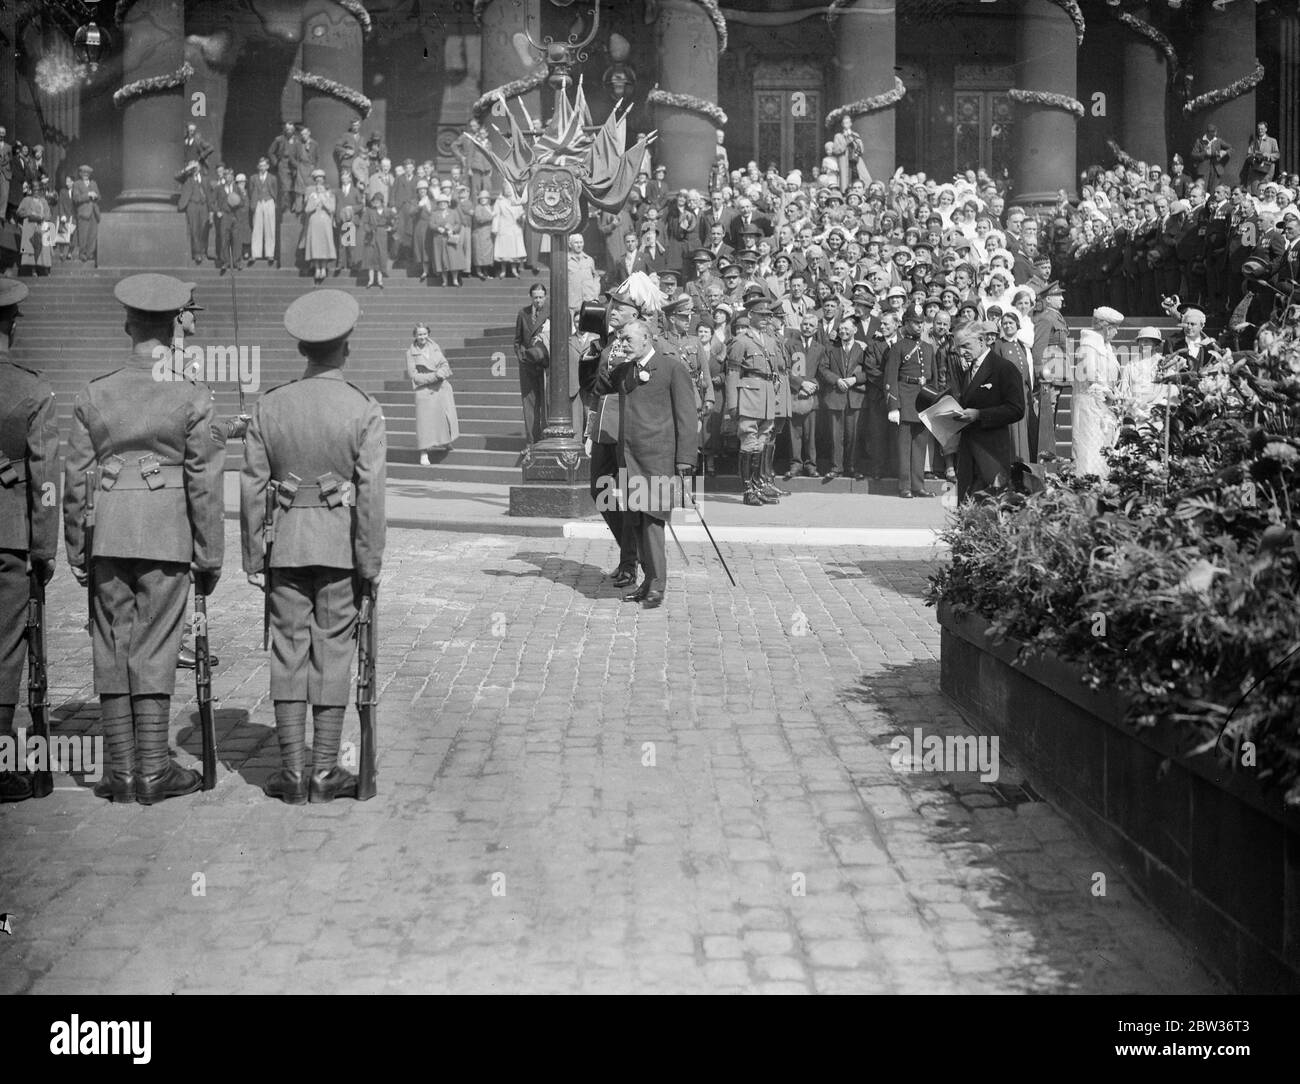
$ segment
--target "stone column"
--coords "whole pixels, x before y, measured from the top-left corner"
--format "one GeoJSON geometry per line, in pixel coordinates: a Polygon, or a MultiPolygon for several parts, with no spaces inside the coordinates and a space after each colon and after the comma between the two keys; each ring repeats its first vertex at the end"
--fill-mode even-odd
{"type": "MultiPolygon", "coordinates": [[[[1255,4],[1238,2],[1228,5],[1224,12],[1216,12],[1207,4],[1204,9],[1202,27],[1196,36],[1193,54],[1194,83],[1192,93],[1194,97],[1227,86],[1252,72],[1256,62],[1256,37],[1255,4]]],[[[1253,91],[1218,106],[1193,114],[1190,121],[1193,138],[1203,132],[1208,124],[1217,124],[1219,136],[1233,148],[1225,173],[1226,182],[1235,184],[1249,142],[1255,131],[1255,95],[1253,91]]]]}
{"type": "MultiPolygon", "coordinates": [[[[322,77],[359,92],[363,90],[362,29],[355,16],[332,0],[309,0],[304,6],[303,23],[302,66],[304,72],[322,77]]],[[[333,157],[334,143],[346,133],[352,120],[362,115],[356,108],[332,95],[303,86],[303,120],[320,146],[320,167],[326,171],[328,184],[332,187],[338,184],[337,170],[333,157]]]]}
{"type": "MultiPolygon", "coordinates": [[[[1015,130],[1015,202],[1022,204],[1054,203],[1059,188],[1074,196],[1076,187],[1076,116],[1056,107],[1017,103],[1015,130]]],[[[1047,0],[1022,0],[1017,21],[1015,74],[1017,88],[1061,94],[1078,99],[1076,28],[1064,11],[1047,0]]]]}
{"type": "MultiPolygon", "coordinates": [[[[839,99],[834,105],[839,106],[893,90],[896,58],[896,0],[858,0],[853,6],[840,12],[833,33],[836,40],[836,87],[839,99]]],[[[873,179],[886,180],[895,170],[895,132],[896,108],[890,108],[854,118],[853,128],[863,138],[865,163],[873,179]]],[[[908,168],[920,168],[918,163],[908,163],[908,168]]],[[[827,139],[834,137],[834,131],[827,131],[827,139]]]]}
{"type": "Polygon", "coordinates": [[[1272,134],[1278,139],[1282,156],[1279,167],[1289,172],[1296,172],[1300,167],[1300,16],[1293,12],[1277,12],[1279,41],[1278,54],[1281,60],[1278,89],[1279,113],[1278,131],[1272,134]]]}
{"type": "MultiPolygon", "coordinates": [[[[189,260],[184,217],[175,211],[179,188],[174,175],[182,168],[182,146],[187,115],[187,90],[182,86],[165,91],[145,94],[130,100],[122,109],[122,135],[120,149],[123,187],[113,211],[103,214],[98,235],[98,266],[132,268],[185,265],[189,260]]],[[[123,86],[141,79],[173,74],[184,62],[184,0],[139,0],[129,8],[121,30],[124,36],[123,86]]]]}
{"type": "MultiPolygon", "coordinates": [[[[689,95],[716,104],[718,95],[718,34],[713,22],[701,6],[688,0],[661,0],[656,27],[656,44],[659,61],[659,87],[666,92],[689,95]]],[[[654,161],[667,167],[666,182],[670,190],[692,188],[707,191],[709,173],[713,165],[717,129],[712,121],[696,111],[656,105],[654,109],[654,122],[659,134],[657,143],[652,149],[654,161]]]]}
{"type": "MultiPolygon", "coordinates": [[[[1121,147],[1135,158],[1168,168],[1168,156],[1165,122],[1166,91],[1168,72],[1164,55],[1156,46],[1127,27],[1123,27],[1123,92],[1121,106],[1121,147]]],[[[1133,10],[1132,14],[1144,21],[1150,22],[1150,10],[1144,6],[1133,10]]]]}
{"type": "MultiPolygon", "coordinates": [[[[493,0],[483,12],[481,39],[481,94],[527,76],[532,70],[522,63],[513,41],[515,33],[530,32],[535,40],[542,38],[540,0],[493,0]]],[[[521,100],[533,117],[542,117],[542,99],[540,89],[521,96],[521,100]]]]}

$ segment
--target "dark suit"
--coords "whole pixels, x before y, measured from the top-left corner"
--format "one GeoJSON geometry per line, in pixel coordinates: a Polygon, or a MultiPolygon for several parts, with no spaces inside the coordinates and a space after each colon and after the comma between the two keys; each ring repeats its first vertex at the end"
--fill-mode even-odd
{"type": "Polygon", "coordinates": [[[1162,353],[1166,356],[1181,354],[1188,360],[1188,371],[1198,374],[1202,367],[1209,362],[1211,349],[1214,345],[1212,340],[1207,337],[1203,336],[1195,348],[1190,348],[1184,333],[1180,330],[1171,338],[1165,341],[1162,353]]]}
{"type": "Polygon", "coordinates": [[[197,262],[201,262],[207,251],[209,219],[208,190],[199,173],[189,172],[182,183],[177,208],[186,215],[187,230],[192,258],[197,262]]]}
{"type": "Polygon", "coordinates": [[[1206,181],[1207,191],[1212,192],[1214,186],[1226,172],[1226,162],[1231,153],[1232,147],[1217,136],[1209,140],[1203,135],[1197,139],[1189,155],[1198,176],[1206,181]]]}
{"type": "Polygon", "coordinates": [[[960,434],[956,462],[958,481],[958,500],[962,501],[993,484],[999,473],[1009,472],[1012,460],[1012,437],[1009,427],[1024,417],[1025,405],[1023,382],[1015,364],[991,351],[986,351],[976,363],[959,401],[961,407],[978,409],[979,417],[964,427],[960,434]]]}
{"type": "MultiPolygon", "coordinates": [[[[549,304],[544,304],[540,312],[535,312],[531,305],[522,308],[517,316],[515,334],[515,351],[519,364],[519,379],[523,410],[525,439],[530,445],[541,440],[546,414],[546,367],[524,360],[524,352],[532,345],[539,331],[549,315],[549,304]]],[[[549,341],[546,345],[549,352],[549,341]]]]}
{"type": "Polygon", "coordinates": [[[675,354],[668,353],[660,339],[646,360],[624,362],[610,372],[611,382],[619,391],[620,431],[617,460],[623,481],[625,512],[633,517],[637,534],[638,552],[645,574],[646,590],[661,593],[666,585],[665,523],[670,517],[674,498],[669,484],[676,478],[676,464],[694,465],[697,455],[697,419],[694,390],[686,367],[675,354]],[[643,371],[649,380],[638,379],[643,371]]]}
{"type": "Polygon", "coordinates": [[[847,350],[838,342],[821,348],[816,374],[820,389],[822,423],[829,435],[832,461],[831,469],[836,472],[854,473],[856,469],[858,430],[868,377],[865,365],[865,353],[860,343],[853,342],[847,350]],[[839,379],[846,379],[850,385],[849,390],[841,390],[836,386],[839,379]]]}

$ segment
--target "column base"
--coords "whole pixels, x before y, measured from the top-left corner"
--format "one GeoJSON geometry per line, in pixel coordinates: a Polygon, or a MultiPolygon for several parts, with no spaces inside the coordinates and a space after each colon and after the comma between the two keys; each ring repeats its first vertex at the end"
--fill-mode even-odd
{"type": "Polygon", "coordinates": [[[186,268],[190,263],[186,216],[172,208],[166,211],[114,210],[103,214],[99,223],[96,264],[102,268],[147,269],[168,268],[186,268]]]}
{"type": "Polygon", "coordinates": [[[583,454],[582,446],[571,440],[540,441],[526,452],[522,466],[524,485],[510,487],[509,515],[569,519],[592,515],[596,509],[589,490],[590,459],[583,454]]]}

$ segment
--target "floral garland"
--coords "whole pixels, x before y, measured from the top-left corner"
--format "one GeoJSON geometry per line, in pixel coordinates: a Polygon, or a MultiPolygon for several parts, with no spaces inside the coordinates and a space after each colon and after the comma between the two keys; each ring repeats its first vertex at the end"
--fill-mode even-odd
{"type": "Polygon", "coordinates": [[[1178,65],[1178,58],[1172,42],[1154,26],[1127,12],[1120,11],[1113,13],[1119,21],[1150,41],[1164,54],[1171,70],[1178,65]]]}
{"type": "Polygon", "coordinates": [[[832,110],[826,117],[826,125],[831,128],[835,127],[843,116],[859,116],[894,107],[906,94],[905,85],[899,77],[895,74],[893,89],[871,97],[850,103],[832,110]]]}
{"type": "Polygon", "coordinates": [[[1064,11],[1075,25],[1077,44],[1081,46],[1084,40],[1086,29],[1086,24],[1080,6],[1073,0],[1049,0],[1064,11]]]}
{"type": "Polygon", "coordinates": [[[544,84],[547,78],[547,72],[543,70],[526,77],[508,83],[487,92],[477,99],[471,109],[472,115],[479,120],[488,112],[495,101],[502,98],[509,99],[518,97],[544,84]]]}
{"type": "Polygon", "coordinates": [[[841,12],[853,4],[856,0],[831,0],[826,10],[826,20],[829,28],[833,31],[835,24],[839,18],[841,12]]]}
{"type": "Polygon", "coordinates": [[[728,31],[726,21],[718,5],[716,0],[695,0],[704,7],[712,20],[718,33],[720,53],[725,52],[728,44],[728,31]]]}
{"type": "Polygon", "coordinates": [[[715,104],[691,95],[667,92],[657,86],[648,93],[646,101],[648,105],[661,105],[699,113],[709,118],[717,128],[725,128],[728,122],[727,114],[715,104]]]}
{"type": "Polygon", "coordinates": [[[133,82],[124,86],[113,94],[113,104],[120,108],[133,99],[148,94],[174,89],[184,85],[187,80],[194,75],[195,69],[186,61],[174,72],[133,82]]]}
{"type": "Polygon", "coordinates": [[[1189,115],[1219,105],[1248,93],[1263,81],[1265,74],[1264,66],[1257,59],[1255,70],[1226,87],[1217,89],[1198,96],[1184,104],[1183,113],[1189,115]]]}
{"type": "Polygon", "coordinates": [[[333,97],[350,105],[359,111],[363,118],[368,117],[372,108],[372,101],[362,93],[328,78],[294,69],[291,73],[291,78],[303,86],[333,97]]]}
{"type": "Polygon", "coordinates": [[[1028,90],[1017,88],[1010,88],[1007,95],[1013,100],[1027,104],[1034,104],[1059,109],[1073,114],[1080,119],[1085,115],[1085,109],[1082,103],[1071,96],[1044,91],[1028,90]]]}

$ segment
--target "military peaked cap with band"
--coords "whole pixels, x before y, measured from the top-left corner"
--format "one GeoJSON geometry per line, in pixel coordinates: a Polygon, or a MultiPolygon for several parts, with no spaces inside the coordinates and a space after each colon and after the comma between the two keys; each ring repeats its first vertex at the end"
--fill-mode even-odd
{"type": "Polygon", "coordinates": [[[15,307],[25,300],[29,294],[29,289],[25,284],[14,279],[0,278],[0,309],[15,307]]]}
{"type": "Polygon", "coordinates": [[[322,289],[301,296],[290,304],[285,314],[284,325],[289,335],[303,343],[323,343],[333,341],[351,333],[363,312],[354,297],[345,291],[333,289],[322,289]]]}
{"type": "Polygon", "coordinates": [[[153,273],[146,273],[129,276],[119,281],[114,288],[114,294],[117,300],[126,307],[139,312],[155,314],[169,314],[194,307],[193,298],[195,283],[182,281],[172,276],[153,273]]]}

